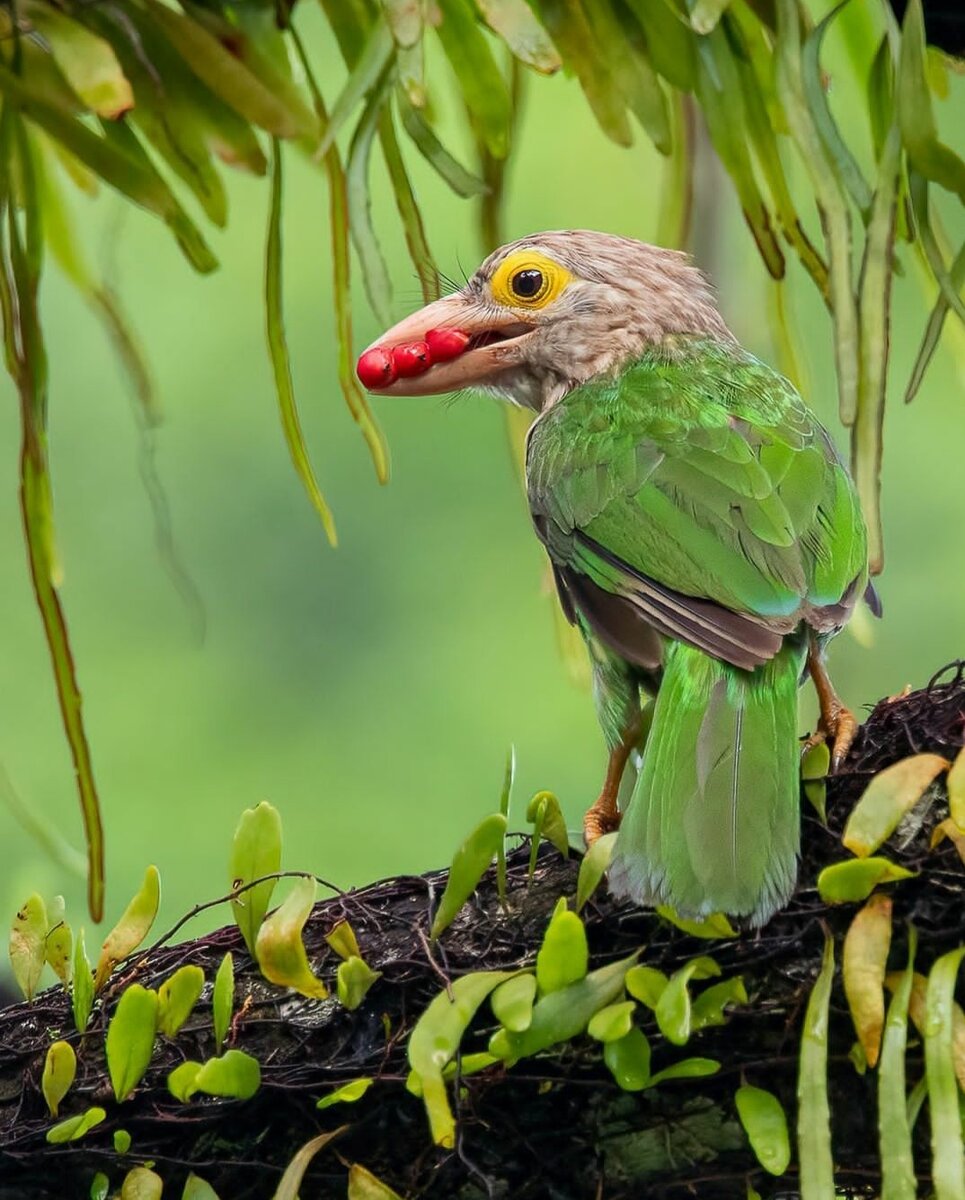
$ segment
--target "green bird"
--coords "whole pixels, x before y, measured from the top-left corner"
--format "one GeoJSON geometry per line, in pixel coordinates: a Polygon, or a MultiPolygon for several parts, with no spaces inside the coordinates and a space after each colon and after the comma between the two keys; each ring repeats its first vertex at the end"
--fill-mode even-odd
{"type": "Polygon", "coordinates": [[[527,441],[526,480],[533,526],[550,559],[563,611],[584,637],[592,666],[595,706],[610,754],[605,783],[583,824],[587,842],[619,827],[609,873],[610,892],[643,905],[664,904],[691,918],[722,911],[761,926],[793,893],[800,837],[797,689],[810,672],[820,701],[819,737],[831,743],[833,767],[841,765],[857,726],[834,692],[824,664],[825,649],[864,594],[874,612],[881,612],[868,578],[866,531],[854,487],[829,435],[787,379],[743,349],[725,324],[708,281],[683,254],[612,235],[576,230],[533,234],[494,251],[460,290],[423,308],[385,333],[359,360],[359,375],[371,390],[384,395],[426,395],[473,387],[496,395],[536,413],[527,441]],[[640,766],[622,821],[617,799],[627,762],[642,740],[643,713],[655,695],[640,766]]]}

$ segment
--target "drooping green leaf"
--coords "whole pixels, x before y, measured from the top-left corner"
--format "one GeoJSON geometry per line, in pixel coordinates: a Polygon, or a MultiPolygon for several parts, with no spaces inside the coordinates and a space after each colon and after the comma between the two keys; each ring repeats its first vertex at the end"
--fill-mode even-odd
{"type": "Polygon", "coordinates": [[[51,1116],[57,1117],[60,1104],[73,1083],[76,1073],[76,1056],[72,1046],[68,1042],[60,1040],[51,1044],[47,1051],[41,1081],[41,1088],[51,1116]]]}
{"type": "MultiPolygon", "coordinates": [[[[487,1052],[479,1052],[465,1055],[460,1054],[457,1060],[450,1061],[443,1069],[442,1075],[444,1081],[448,1082],[457,1078],[461,1079],[484,1070],[501,1061],[487,1052]]],[[[406,1080],[406,1088],[412,1095],[422,1098],[423,1094],[421,1078],[416,1072],[410,1071],[406,1080]]]]}
{"type": "Polygon", "coordinates": [[[299,1190],[305,1173],[311,1161],[320,1150],[332,1141],[342,1135],[350,1127],[346,1125],[319,1135],[304,1144],[294,1156],[285,1171],[273,1196],[273,1200],[299,1200],[299,1190]]]}
{"type": "Polygon", "coordinates": [[[120,1200],[160,1200],[163,1189],[163,1182],[160,1176],[148,1167],[137,1166],[130,1169],[123,1180],[120,1193],[120,1200]]]}
{"type": "MultiPolygon", "coordinates": [[[[920,345],[905,394],[905,403],[911,403],[918,391],[928,366],[939,343],[950,304],[943,292],[936,300],[928,321],[921,345],[920,345]]],[[[965,243],[962,244],[948,272],[949,283],[959,294],[965,282],[965,243]]]]}
{"type": "Polygon", "coordinates": [[[197,1090],[196,1080],[203,1064],[193,1060],[186,1060],[180,1064],[169,1073],[167,1080],[168,1088],[174,1098],[185,1104],[197,1090]]]}
{"type": "Polygon", "coordinates": [[[379,113],[378,128],[380,143],[408,251],[419,280],[424,303],[429,303],[441,296],[440,279],[429,248],[423,219],[398,141],[391,107],[387,102],[379,113]]]}
{"type": "Polygon", "coordinates": [[[381,5],[388,26],[397,45],[401,47],[411,47],[422,39],[424,26],[424,17],[422,0],[381,0],[381,5]]]}
{"type": "Polygon", "coordinates": [[[261,1076],[259,1062],[250,1055],[240,1050],[230,1049],[220,1056],[205,1060],[192,1081],[194,1089],[210,1095],[240,1099],[248,1099],[255,1094],[260,1086],[261,1076]]]}
{"type": "Polygon", "coordinates": [[[485,818],[473,831],[457,850],[451,864],[448,879],[431,927],[431,938],[436,939],[450,925],[464,904],[470,897],[496,855],[505,835],[507,822],[504,814],[496,813],[485,818]]]}
{"type": "Polygon", "coordinates": [[[270,981],[284,987],[291,987],[310,998],[323,999],[329,995],[328,988],[311,970],[302,936],[302,930],[311,913],[315,901],[317,886],[314,877],[303,877],[296,880],[293,888],[286,900],[262,924],[257,935],[256,957],[263,975],[270,981]]]}
{"type": "Polygon", "coordinates": [[[513,1032],[522,1032],[528,1028],[531,1022],[537,987],[536,976],[528,972],[521,972],[500,985],[492,992],[491,1005],[494,1016],[507,1029],[513,1032]]]}
{"type": "Polygon", "coordinates": [[[588,1023],[587,1030],[588,1035],[598,1041],[608,1043],[622,1039],[629,1033],[632,1026],[632,1019],[636,1004],[633,1000],[624,1000],[606,1006],[595,1013],[588,1023]]]}
{"type": "Polygon", "coordinates": [[[649,1041],[640,1029],[633,1027],[622,1038],[604,1043],[603,1052],[604,1061],[619,1087],[626,1091],[641,1091],[649,1084],[651,1077],[650,1072],[651,1050],[649,1041]]]}
{"type": "Polygon", "coordinates": [[[106,1057],[112,1088],[118,1102],[124,1101],[141,1080],[150,1062],[157,1028],[158,992],[132,983],[123,992],[109,1024],[106,1039],[106,1057]]]}
{"type": "Polygon", "coordinates": [[[83,1113],[66,1119],[51,1127],[46,1134],[46,1141],[51,1144],[61,1144],[80,1139],[92,1128],[104,1121],[106,1114],[104,1108],[94,1106],[89,1108],[83,1113]]]}
{"type": "Polygon", "coordinates": [[[373,1084],[374,1080],[369,1077],[363,1077],[346,1083],[318,1100],[316,1104],[317,1109],[322,1110],[339,1103],[354,1103],[361,1099],[373,1084]]]}
{"type": "Polygon", "coordinates": [[[512,106],[506,82],[467,0],[438,0],[442,19],[437,31],[445,53],[457,78],[466,105],[490,153],[497,158],[505,158],[509,150],[512,106]]]}
{"type": "Polygon", "coordinates": [[[411,1069],[419,1076],[433,1139],[437,1145],[450,1149],[454,1144],[455,1124],[449,1104],[443,1077],[443,1068],[456,1055],[464,1031],[480,1006],[493,990],[514,973],[505,971],[483,971],[470,974],[454,981],[449,992],[444,991],[434,998],[418,1020],[409,1038],[408,1059],[411,1069]]]}
{"type": "Polygon", "coordinates": [[[376,23],[369,32],[365,47],[351,70],[349,77],[331,111],[325,133],[314,154],[316,161],[321,160],[335,141],[349,117],[365,96],[375,88],[386,69],[393,55],[393,39],[389,30],[384,24],[376,23]]]}
{"type": "Polygon", "coordinates": [[[581,860],[578,875],[576,899],[576,913],[580,911],[596,890],[607,870],[611,861],[617,835],[617,832],[602,835],[592,843],[581,860]]]}
{"type": "Polygon", "coordinates": [[[965,1149],[959,1105],[959,1094],[953,1062],[953,998],[958,971],[965,953],[965,947],[943,954],[933,966],[929,975],[925,1003],[924,1036],[926,1072],[931,1130],[932,1164],[931,1174],[936,1200],[963,1200],[965,1196],[965,1149]]]}
{"type": "Polygon", "coordinates": [[[916,874],[882,857],[870,857],[837,863],[825,868],[820,872],[817,882],[820,896],[827,903],[854,903],[866,900],[876,886],[913,877],[916,874]]]}
{"type": "Polygon", "coordinates": [[[347,1200],[402,1200],[399,1194],[385,1184],[361,1164],[353,1163],[349,1169],[347,1200]]]}
{"type": "Polygon", "coordinates": [[[234,978],[233,955],[227,951],[222,959],[215,977],[212,1001],[213,1030],[216,1049],[220,1052],[230,1027],[234,1004],[234,978]]]}
{"type": "Polygon", "coordinates": [[[696,0],[690,6],[690,25],[697,34],[707,35],[716,27],[731,0],[696,0]]]}
{"type": "Polygon", "coordinates": [[[810,994],[801,1039],[800,1060],[797,1093],[798,1105],[797,1142],[802,1200],[835,1200],[834,1173],[831,1144],[827,1078],[828,1032],[828,1015],[834,967],[834,941],[828,936],[825,943],[821,969],[810,994]]]}
{"type": "Polygon", "coordinates": [[[504,41],[517,59],[544,74],[554,74],[561,67],[561,59],[546,32],[535,18],[531,9],[524,0],[476,0],[476,7],[488,27],[504,41]]]}
{"type": "Polygon", "coordinates": [[[245,888],[244,892],[231,901],[232,913],[250,954],[254,957],[258,931],[269,905],[277,880],[269,879],[250,887],[253,881],[278,872],[281,866],[282,832],[280,814],[270,803],[263,801],[258,805],[243,812],[233,837],[229,869],[230,886],[234,890],[245,888]]]}
{"type": "Polygon", "coordinates": [[[18,910],[12,923],[9,944],[9,956],[14,977],[25,998],[31,1000],[36,990],[45,963],[48,920],[44,901],[39,894],[33,893],[18,910]]]}
{"type": "Polygon", "coordinates": [[[627,4],[644,31],[654,65],[659,74],[675,87],[686,93],[693,91],[696,75],[696,50],[697,40],[693,37],[684,17],[675,3],[662,0],[627,0],[627,4]]]}
{"type": "Polygon", "coordinates": [[[565,898],[561,898],[546,929],[536,961],[536,981],[541,996],[565,987],[581,979],[586,975],[588,966],[588,947],[584,925],[579,916],[566,908],[565,898]]]}
{"type": "Polygon", "coordinates": [[[423,113],[409,102],[404,96],[399,96],[399,110],[403,127],[414,144],[426,160],[457,195],[467,198],[486,193],[489,189],[487,184],[469,171],[446,149],[423,113]]]}
{"type": "Polygon", "coordinates": [[[924,753],[910,756],[886,768],[874,776],[849,816],[842,838],[843,844],[857,856],[866,857],[874,852],[894,831],[903,817],[915,806],[939,773],[948,768],[949,762],[938,754],[924,753]]]}
{"type": "Polygon", "coordinates": [[[373,970],[362,958],[354,955],[338,965],[337,974],[337,993],[340,1003],[350,1011],[358,1008],[372,986],[381,976],[382,972],[373,970]]]}
{"type": "Polygon", "coordinates": [[[115,120],[133,106],[133,93],[110,43],[88,31],[83,25],[50,5],[32,2],[25,7],[31,24],[43,37],[67,81],[86,106],[100,116],[115,120]]]}
{"type": "Polygon", "coordinates": [[[174,1037],[187,1019],[201,994],[204,984],[204,970],[197,965],[187,964],[175,971],[158,989],[158,1030],[168,1037],[174,1037]]]}
{"type": "Polygon", "coordinates": [[[92,969],[86,954],[84,929],[78,931],[74,946],[71,993],[74,1019],[78,1033],[82,1034],[86,1031],[94,998],[94,986],[92,969]]]}
{"type": "Polygon", "coordinates": [[[135,951],[143,941],[154,922],[160,901],[160,882],[157,868],[153,865],[148,867],[141,886],[114,927],[103,942],[95,971],[94,988],[98,993],[106,982],[116,964],[135,951]]]}
{"type": "Polygon", "coordinates": [[[742,1085],[735,1094],[735,1103],[739,1117],[758,1162],[772,1175],[782,1175],[789,1165],[791,1152],[786,1115],[780,1101],[769,1091],[749,1085],[742,1085]]]}
{"type": "Polygon", "coordinates": [[[357,254],[367,297],[374,313],[382,326],[388,328],[392,323],[390,303],[392,292],[388,273],[372,223],[368,178],[373,140],[378,126],[382,105],[386,102],[392,76],[386,71],[377,87],[369,96],[350,143],[345,172],[345,181],[350,232],[357,254]]]}
{"type": "Polygon", "coordinates": [[[914,929],[909,927],[908,963],[888,1007],[881,1049],[878,1090],[878,1122],[882,1183],[881,1200],[916,1200],[917,1188],[910,1127],[906,1102],[905,1062],[909,1001],[913,979],[916,936],[914,929]]]}

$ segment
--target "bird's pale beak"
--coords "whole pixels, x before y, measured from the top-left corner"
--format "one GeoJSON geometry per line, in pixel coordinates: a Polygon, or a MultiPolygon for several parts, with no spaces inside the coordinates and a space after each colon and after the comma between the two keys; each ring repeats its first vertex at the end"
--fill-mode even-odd
{"type": "Polygon", "coordinates": [[[433,395],[481,386],[520,363],[522,344],[535,328],[510,314],[501,314],[492,307],[460,292],[431,303],[389,329],[360,356],[357,366],[359,378],[368,390],[377,394],[395,396],[433,395]]]}

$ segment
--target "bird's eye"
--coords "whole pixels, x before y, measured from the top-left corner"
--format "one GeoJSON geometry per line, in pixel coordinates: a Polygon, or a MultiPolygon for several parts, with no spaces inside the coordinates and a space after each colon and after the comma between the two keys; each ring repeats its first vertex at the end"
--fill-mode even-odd
{"type": "Polygon", "coordinates": [[[532,300],[538,297],[544,288],[544,275],[539,269],[524,269],[513,275],[510,284],[513,294],[517,297],[524,300],[532,300]]]}

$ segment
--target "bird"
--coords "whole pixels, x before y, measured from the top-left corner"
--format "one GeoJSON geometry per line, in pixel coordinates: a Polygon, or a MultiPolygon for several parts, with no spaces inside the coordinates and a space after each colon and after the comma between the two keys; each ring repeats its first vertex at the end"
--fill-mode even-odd
{"type": "Polygon", "coordinates": [[[586,845],[615,832],[608,874],[610,894],[639,906],[666,907],[695,920],[720,912],[759,928],[787,903],[795,887],[801,842],[798,689],[810,674],[821,712],[811,743],[828,742],[832,771],[841,767],[858,725],[835,691],[826,666],[827,647],[862,598],[880,616],[879,598],[869,579],[867,535],[856,490],[830,435],[787,378],[743,348],[724,320],[711,283],[685,253],[586,229],[528,235],[494,250],[462,287],[399,321],[361,354],[356,371],[370,392],[390,397],[480,390],[534,412],[526,443],[526,487],[533,528],[548,555],[563,612],[584,638],[591,666],[594,702],[608,752],[604,784],[582,822],[586,845]],[[621,782],[631,759],[639,768],[621,811],[621,782]]]}

